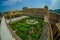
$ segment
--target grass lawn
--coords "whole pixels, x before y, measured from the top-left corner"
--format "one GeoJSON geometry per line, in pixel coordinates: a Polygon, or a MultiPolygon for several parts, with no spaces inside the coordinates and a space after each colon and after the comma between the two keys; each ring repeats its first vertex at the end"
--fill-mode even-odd
{"type": "Polygon", "coordinates": [[[13,31],[15,31],[16,34],[23,40],[38,40],[41,34],[44,22],[44,19],[42,18],[32,17],[28,17],[30,18],[24,18],[24,19],[12,22],[9,23],[9,24],[13,31]],[[30,19],[38,21],[38,23],[34,24],[29,24],[25,21],[28,20],[32,20],[30,19]]]}

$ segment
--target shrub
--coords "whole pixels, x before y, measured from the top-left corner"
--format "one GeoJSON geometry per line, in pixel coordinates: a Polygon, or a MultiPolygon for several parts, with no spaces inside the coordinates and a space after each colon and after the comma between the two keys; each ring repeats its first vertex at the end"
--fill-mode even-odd
{"type": "Polygon", "coordinates": [[[36,33],[32,33],[31,36],[32,40],[37,40],[38,36],[36,33]]]}
{"type": "Polygon", "coordinates": [[[27,36],[28,38],[28,35],[24,33],[19,36],[24,40],[28,40],[27,36]]]}
{"type": "Polygon", "coordinates": [[[32,36],[31,37],[31,40],[38,40],[39,35],[40,37],[40,33],[38,34],[37,32],[36,34],[35,31],[39,32],[40,31],[41,33],[43,26],[44,21],[41,17],[41,19],[36,17],[34,18],[35,17],[31,17],[29,18],[24,18],[24,19],[13,22],[10,22],[10,25],[13,31],[14,30],[15,31],[16,29],[16,34],[21,38],[23,39],[21,40],[28,40],[28,35],[32,36]],[[39,22],[36,24],[27,24],[26,21],[27,20],[30,19],[37,20],[39,22]],[[29,31],[32,31],[29,29],[33,28],[34,32],[34,33],[30,32],[32,33],[31,35],[29,31]]]}

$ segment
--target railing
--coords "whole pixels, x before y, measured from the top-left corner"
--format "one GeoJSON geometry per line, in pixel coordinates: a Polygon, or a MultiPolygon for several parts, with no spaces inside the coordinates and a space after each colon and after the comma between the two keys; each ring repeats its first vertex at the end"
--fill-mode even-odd
{"type": "Polygon", "coordinates": [[[7,27],[12,35],[16,40],[22,40],[18,35],[17,36],[15,32],[13,32],[13,31],[7,22],[7,20],[5,20],[5,21],[7,25],[7,27]]]}
{"type": "Polygon", "coordinates": [[[46,38],[47,37],[47,35],[45,35],[46,33],[46,31],[49,32],[47,31],[46,22],[43,28],[43,29],[40,40],[46,40],[46,39],[48,40],[48,38],[46,38]],[[46,39],[45,38],[46,38],[46,39]]]}
{"type": "Polygon", "coordinates": [[[53,35],[51,26],[49,20],[47,16],[45,16],[44,19],[45,22],[42,32],[40,39],[41,40],[53,40],[53,35]]]}
{"type": "Polygon", "coordinates": [[[52,30],[49,23],[45,23],[44,27],[43,28],[42,34],[41,35],[40,40],[53,40],[52,31],[52,30]]]}

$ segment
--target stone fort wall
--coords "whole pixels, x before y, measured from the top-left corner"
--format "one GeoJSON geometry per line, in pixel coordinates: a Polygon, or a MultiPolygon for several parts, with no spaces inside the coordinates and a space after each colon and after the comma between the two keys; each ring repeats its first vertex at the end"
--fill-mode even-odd
{"type": "Polygon", "coordinates": [[[52,12],[50,12],[49,17],[50,22],[53,23],[51,22],[56,23],[60,22],[60,15],[52,12]]]}
{"type": "MultiPolygon", "coordinates": [[[[31,8],[23,7],[22,11],[12,11],[8,12],[9,14],[3,16],[7,17],[6,16],[8,15],[10,17],[8,18],[13,18],[17,16],[33,16],[34,18],[34,16],[42,18],[44,18],[46,15],[47,17],[50,22],[48,23],[46,24],[48,24],[46,28],[51,26],[50,23],[54,22],[52,23],[59,22],[60,22],[60,15],[56,14],[52,12],[50,12],[48,11],[48,7],[46,6],[43,8],[31,8]]],[[[52,28],[48,28],[50,32],[51,29],[52,28]]],[[[49,32],[51,36],[53,34],[49,32]]],[[[47,21],[47,20],[46,19],[46,21],[47,21]]],[[[46,30],[46,29],[45,28],[45,30],[46,30]]]]}
{"type": "Polygon", "coordinates": [[[4,15],[6,16],[4,17],[9,16],[12,18],[11,16],[14,16],[12,17],[17,16],[32,16],[44,18],[44,15],[47,14],[48,10],[48,7],[46,6],[43,7],[45,8],[31,8],[23,7],[22,11],[16,11],[18,10],[12,11],[8,11],[7,15],[4,15]]]}
{"type": "Polygon", "coordinates": [[[48,9],[48,7],[46,6],[43,8],[31,8],[23,7],[22,12],[23,10],[23,15],[30,16],[34,16],[43,18],[46,13],[47,15],[48,9]]]}

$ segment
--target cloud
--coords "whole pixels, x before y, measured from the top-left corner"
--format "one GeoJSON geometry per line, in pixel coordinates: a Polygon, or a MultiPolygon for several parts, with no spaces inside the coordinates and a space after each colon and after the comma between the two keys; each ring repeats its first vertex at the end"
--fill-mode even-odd
{"type": "Polygon", "coordinates": [[[18,2],[22,2],[24,0],[7,0],[2,2],[2,6],[10,5],[14,4],[18,2]]]}
{"type": "Polygon", "coordinates": [[[56,9],[60,9],[60,0],[51,0],[51,8],[56,9]]]}

